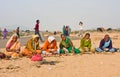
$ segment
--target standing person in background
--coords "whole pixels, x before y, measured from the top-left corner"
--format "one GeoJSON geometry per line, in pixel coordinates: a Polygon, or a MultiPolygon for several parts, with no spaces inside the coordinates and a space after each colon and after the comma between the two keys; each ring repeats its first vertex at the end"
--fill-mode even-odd
{"type": "Polygon", "coordinates": [[[65,35],[68,36],[69,36],[69,32],[68,34],[69,30],[68,26],[66,26],[65,31],[65,35]]]}
{"type": "Polygon", "coordinates": [[[40,35],[39,26],[40,21],[38,20],[36,20],[36,24],[34,30],[35,28],[35,34],[38,34],[41,41],[42,42],[44,42],[44,40],[41,34],[40,35]]]}
{"type": "Polygon", "coordinates": [[[71,30],[70,26],[68,26],[68,34],[70,37],[71,30]]]}
{"type": "Polygon", "coordinates": [[[80,27],[80,30],[78,36],[83,37],[83,22],[80,21],[79,23],[80,27]]]}
{"type": "Polygon", "coordinates": [[[64,35],[65,35],[65,25],[64,25],[62,30],[64,35]]]}
{"type": "Polygon", "coordinates": [[[64,25],[62,30],[64,35],[66,36],[70,36],[71,30],[72,29],[68,26],[66,26],[64,25]]]}
{"type": "Polygon", "coordinates": [[[7,39],[7,34],[8,32],[6,28],[4,28],[3,35],[3,39],[7,39]]]}
{"type": "Polygon", "coordinates": [[[17,27],[16,32],[16,33],[18,37],[19,38],[20,38],[19,27],[17,27]]]}

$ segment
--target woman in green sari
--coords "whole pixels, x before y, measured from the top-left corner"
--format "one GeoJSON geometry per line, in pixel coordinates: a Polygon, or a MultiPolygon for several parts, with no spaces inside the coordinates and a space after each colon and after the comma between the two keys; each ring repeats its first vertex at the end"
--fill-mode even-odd
{"type": "Polygon", "coordinates": [[[63,33],[61,36],[62,41],[61,41],[59,46],[60,48],[60,54],[75,53],[77,54],[80,53],[80,50],[74,47],[72,41],[71,42],[70,38],[66,37],[63,33]]]}
{"type": "Polygon", "coordinates": [[[80,45],[80,49],[82,53],[91,51],[91,42],[90,35],[91,34],[87,33],[85,35],[81,40],[80,45]]]}

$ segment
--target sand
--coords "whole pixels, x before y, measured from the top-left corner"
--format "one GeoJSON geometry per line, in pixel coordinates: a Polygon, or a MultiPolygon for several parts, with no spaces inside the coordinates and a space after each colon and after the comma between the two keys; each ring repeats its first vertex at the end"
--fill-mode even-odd
{"type": "MultiPolygon", "coordinates": [[[[63,56],[57,57],[59,56],[53,57],[44,57],[44,61],[40,62],[34,62],[30,60],[31,59],[25,57],[17,59],[5,60],[0,60],[0,77],[120,77],[120,52],[115,52],[117,53],[103,53],[97,54],[99,53],[91,54],[75,55],[67,56],[63,56]],[[51,64],[51,62],[54,62],[54,65],[51,64]]],[[[107,33],[101,33],[95,32],[91,34],[92,43],[95,45],[92,47],[98,47],[100,39],[104,37],[103,36],[107,33]]],[[[113,46],[119,48],[120,48],[120,33],[115,32],[113,33],[109,33],[111,37],[113,40],[113,46]]],[[[71,35],[71,37],[73,40],[73,44],[77,47],[79,47],[79,43],[80,41],[76,35],[71,35]]],[[[60,36],[55,36],[58,37],[60,36]]],[[[28,38],[23,38],[26,39],[28,38]]],[[[59,45],[59,40],[58,43],[59,45]]],[[[23,43],[22,45],[24,45],[23,43]]],[[[41,44],[42,46],[42,43],[41,44]]]]}

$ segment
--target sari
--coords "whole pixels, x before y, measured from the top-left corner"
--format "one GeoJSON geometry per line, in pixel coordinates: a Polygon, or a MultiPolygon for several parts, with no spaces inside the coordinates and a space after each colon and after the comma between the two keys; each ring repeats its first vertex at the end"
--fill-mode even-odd
{"type": "Polygon", "coordinates": [[[73,50],[76,54],[80,53],[80,50],[77,48],[73,47],[73,44],[71,40],[67,37],[66,38],[63,42],[63,40],[61,41],[59,46],[60,48],[60,54],[64,54],[65,52],[66,51],[63,49],[67,49],[68,53],[72,53],[73,50]]]}
{"type": "Polygon", "coordinates": [[[19,37],[15,34],[13,35],[12,35],[10,39],[8,41],[6,45],[6,49],[4,53],[5,53],[6,56],[11,56],[9,57],[15,58],[19,57],[20,47],[20,43],[18,39],[18,37],[16,41],[17,42],[12,42],[14,36],[15,36],[19,37]]]}
{"type": "Polygon", "coordinates": [[[58,51],[57,42],[53,36],[49,36],[47,40],[45,42],[42,48],[42,51],[44,51],[44,53],[58,53],[58,51]]]}
{"type": "Polygon", "coordinates": [[[86,40],[85,38],[82,38],[80,44],[80,50],[84,52],[85,51],[90,51],[91,49],[91,39],[86,40]]]}
{"type": "Polygon", "coordinates": [[[33,37],[27,41],[27,43],[25,47],[21,52],[21,54],[25,56],[29,56],[29,57],[36,53],[40,54],[41,52],[39,44],[39,40],[37,43],[35,42],[34,41],[35,38],[40,36],[36,35],[33,35],[33,37]]]}

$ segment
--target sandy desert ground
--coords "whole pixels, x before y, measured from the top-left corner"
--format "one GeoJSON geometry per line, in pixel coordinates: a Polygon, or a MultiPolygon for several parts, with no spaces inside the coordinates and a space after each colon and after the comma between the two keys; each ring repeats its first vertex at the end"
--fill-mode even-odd
{"type": "MultiPolygon", "coordinates": [[[[31,59],[25,57],[17,59],[5,60],[0,60],[0,77],[120,77],[120,52],[115,52],[117,53],[103,53],[97,54],[99,53],[91,54],[75,55],[67,56],[63,56],[57,57],[59,56],[51,57],[45,57],[43,61],[41,62],[34,62],[30,60],[31,59]],[[53,63],[55,64],[52,64],[53,63]]],[[[98,32],[91,32],[91,36],[93,47],[98,47],[100,39],[103,38],[103,37],[106,33],[102,33],[98,32]]],[[[110,35],[113,41],[113,47],[115,47],[120,48],[120,33],[118,32],[114,32],[110,33],[107,33],[108,34],[110,35]]],[[[71,37],[72,40],[74,45],[77,47],[79,47],[80,43],[80,38],[77,36],[72,34],[71,37]]],[[[2,50],[5,46],[5,42],[8,40],[0,40],[0,47],[2,50]]],[[[30,37],[24,37],[20,40],[22,44],[23,47],[25,44],[26,40],[30,39],[28,38],[30,37]]],[[[59,46],[59,41],[60,39],[58,34],[57,36],[54,36],[57,38],[58,44],[59,46]]],[[[42,42],[41,45],[43,44],[42,42]]]]}

